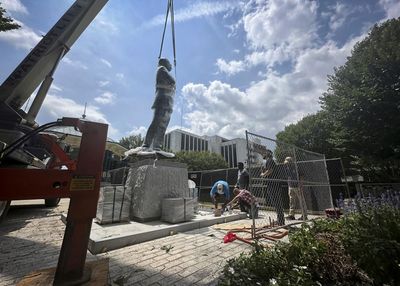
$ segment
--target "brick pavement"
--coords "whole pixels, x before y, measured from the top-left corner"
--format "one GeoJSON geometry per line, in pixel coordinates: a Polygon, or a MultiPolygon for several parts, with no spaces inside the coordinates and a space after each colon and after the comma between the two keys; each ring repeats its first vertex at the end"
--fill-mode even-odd
{"type": "MultiPolygon", "coordinates": [[[[88,252],[87,260],[99,259],[105,257],[110,258],[110,281],[123,280],[125,285],[216,285],[218,278],[227,259],[233,257],[250,250],[250,246],[240,242],[234,242],[227,244],[223,244],[222,239],[225,233],[209,228],[202,228],[191,231],[131,246],[97,255],[92,255],[88,252]]],[[[60,214],[67,211],[68,200],[63,200],[57,208],[49,209],[42,206],[36,207],[13,207],[10,211],[8,218],[0,227],[0,286],[14,285],[25,275],[35,270],[56,266],[65,228],[60,219],[60,214]]]]}

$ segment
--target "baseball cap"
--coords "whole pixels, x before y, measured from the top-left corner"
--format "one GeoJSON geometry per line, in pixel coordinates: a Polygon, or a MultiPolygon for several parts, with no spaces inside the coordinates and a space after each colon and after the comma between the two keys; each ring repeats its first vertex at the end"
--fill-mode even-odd
{"type": "Polygon", "coordinates": [[[292,157],[286,157],[284,163],[291,163],[293,161],[292,157]]]}
{"type": "Polygon", "coordinates": [[[218,185],[217,183],[217,190],[218,194],[224,194],[223,185],[219,183],[218,185]]]}

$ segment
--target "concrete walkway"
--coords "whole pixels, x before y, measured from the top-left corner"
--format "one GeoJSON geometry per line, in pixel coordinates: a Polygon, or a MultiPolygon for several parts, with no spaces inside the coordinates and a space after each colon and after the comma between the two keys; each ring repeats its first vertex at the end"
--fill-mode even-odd
{"type": "MultiPolygon", "coordinates": [[[[222,241],[225,232],[206,227],[146,242],[97,255],[93,255],[88,252],[87,260],[94,260],[108,257],[110,261],[109,282],[118,280],[124,281],[124,285],[216,285],[222,269],[228,259],[251,250],[250,246],[241,242],[233,242],[225,245],[222,241]]],[[[33,206],[14,206],[10,209],[8,218],[0,226],[0,286],[14,285],[32,271],[56,266],[64,232],[65,226],[60,219],[60,215],[67,212],[69,200],[64,199],[57,208],[50,209],[43,206],[43,202],[37,201],[41,205],[33,206]]]]}

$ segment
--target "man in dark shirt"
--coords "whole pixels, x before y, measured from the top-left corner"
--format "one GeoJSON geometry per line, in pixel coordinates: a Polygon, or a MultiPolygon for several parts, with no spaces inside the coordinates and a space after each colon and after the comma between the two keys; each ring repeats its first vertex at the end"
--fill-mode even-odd
{"type": "Polygon", "coordinates": [[[238,165],[238,178],[235,187],[240,189],[244,189],[248,190],[249,188],[249,175],[248,171],[244,168],[244,166],[243,162],[239,162],[238,165]]]}
{"type": "Polygon", "coordinates": [[[284,225],[285,223],[281,190],[281,185],[279,181],[278,182],[277,167],[275,162],[273,159],[272,152],[271,150],[267,150],[263,157],[264,159],[264,165],[261,173],[261,177],[266,179],[266,191],[268,195],[271,199],[271,201],[276,210],[278,223],[280,225],[284,225]]]}

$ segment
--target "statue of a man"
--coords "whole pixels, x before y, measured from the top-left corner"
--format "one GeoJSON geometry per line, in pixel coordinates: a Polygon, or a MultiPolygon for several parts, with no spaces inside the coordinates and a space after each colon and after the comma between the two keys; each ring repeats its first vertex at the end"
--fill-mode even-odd
{"type": "Polygon", "coordinates": [[[153,150],[157,151],[161,150],[164,141],[164,137],[173,109],[173,102],[176,86],[175,79],[170,74],[172,66],[168,59],[164,58],[160,58],[158,64],[156,79],[156,89],[155,100],[152,106],[154,113],[153,119],[146,134],[144,143],[142,146],[144,150],[148,150],[152,147],[153,150]]]}

